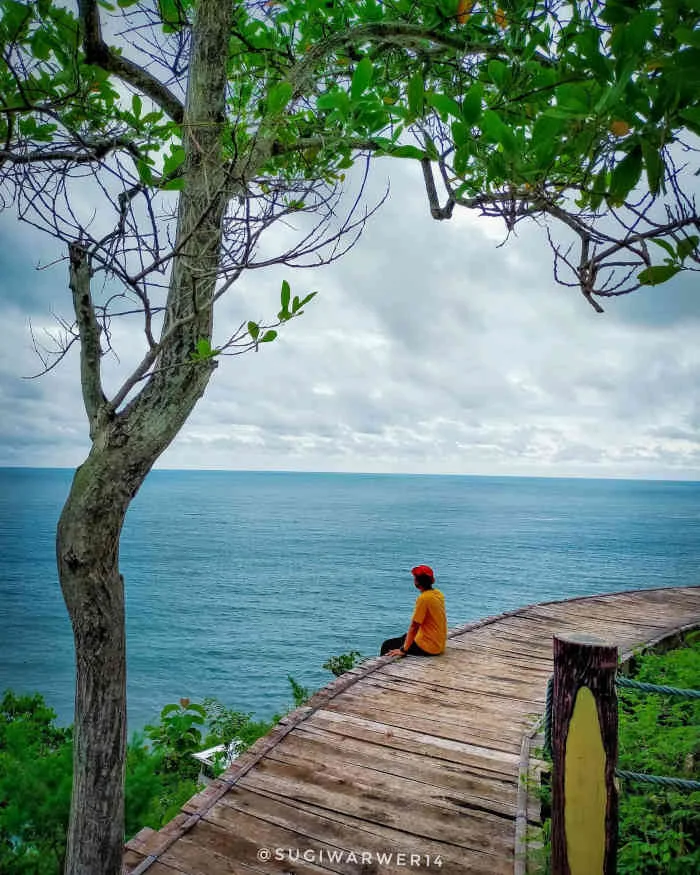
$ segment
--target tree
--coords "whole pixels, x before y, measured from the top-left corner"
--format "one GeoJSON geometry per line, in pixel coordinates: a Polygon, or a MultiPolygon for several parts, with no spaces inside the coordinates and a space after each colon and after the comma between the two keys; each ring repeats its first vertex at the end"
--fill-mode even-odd
{"type": "Polygon", "coordinates": [[[241,0],[235,4],[213,0],[78,0],[77,4],[0,0],[3,55],[0,77],[0,166],[4,205],[15,204],[20,219],[44,229],[66,246],[73,317],[61,320],[55,356],[44,351],[44,371],[56,366],[75,343],[79,347],[82,392],[93,447],[77,471],[57,528],[57,569],[74,631],[77,669],[73,791],[66,868],[70,875],[119,872],[123,834],[123,777],[126,728],[124,598],[118,559],[120,531],[128,507],[154,463],[172,441],[205,390],[221,355],[237,355],[275,339],[277,328],[302,312],[311,295],[293,297],[287,281],[281,288],[281,309],[269,324],[245,321],[218,347],[212,347],[215,307],[244,271],[276,263],[308,265],[338,258],[356,239],[369,214],[356,199],[338,221],[345,172],[359,160],[383,156],[420,162],[431,215],[448,220],[458,206],[502,217],[509,232],[523,219],[547,224],[558,280],[576,286],[599,311],[599,299],[661,282],[698,263],[698,215],[687,185],[695,158],[694,135],[700,133],[700,49],[698,0],[505,0],[499,5],[461,0],[241,0]],[[103,384],[102,359],[111,348],[110,326],[115,318],[141,320],[144,358],[110,395],[103,384]],[[273,257],[258,256],[260,240],[275,223],[298,216],[297,244],[273,257]],[[657,264],[649,244],[657,243],[665,260],[657,264]]]}

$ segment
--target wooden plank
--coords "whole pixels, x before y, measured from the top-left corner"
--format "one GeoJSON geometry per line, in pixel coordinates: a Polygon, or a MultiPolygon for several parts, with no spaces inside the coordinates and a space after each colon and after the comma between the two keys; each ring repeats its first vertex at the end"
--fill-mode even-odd
{"type": "MultiPolygon", "coordinates": [[[[402,727],[409,726],[421,732],[425,732],[439,737],[474,743],[476,742],[495,749],[515,752],[519,750],[522,727],[518,725],[511,725],[507,727],[485,727],[474,721],[468,721],[466,715],[460,715],[450,722],[442,716],[427,717],[421,712],[419,704],[414,702],[392,703],[393,711],[367,700],[368,696],[352,696],[345,694],[342,699],[329,703],[327,710],[332,710],[340,713],[362,717],[380,722],[392,727],[402,727]]],[[[524,715],[520,723],[525,723],[524,715]]]]}
{"type": "Polygon", "coordinates": [[[424,785],[402,779],[393,778],[367,769],[355,768],[350,779],[348,772],[319,764],[315,765],[279,763],[267,758],[256,768],[241,779],[240,787],[268,793],[276,798],[287,798],[316,805],[324,809],[350,814],[361,821],[373,822],[426,838],[430,838],[487,853],[508,857],[512,854],[513,842],[510,833],[514,820],[453,801],[445,794],[433,793],[429,799],[423,799],[424,785]]]}
{"type": "Polygon", "coordinates": [[[416,691],[417,696],[426,691],[445,696],[452,695],[456,697],[467,693],[466,701],[472,695],[486,695],[499,699],[522,701],[527,704],[544,698],[548,673],[542,672],[539,677],[535,676],[528,679],[519,676],[507,677],[508,667],[505,663],[498,669],[494,668],[493,673],[471,673],[465,676],[458,676],[445,672],[434,672],[409,681],[402,676],[398,667],[387,665],[387,670],[377,673],[372,682],[376,683],[381,679],[390,678],[406,685],[410,684],[416,691]]]}
{"type": "Polygon", "coordinates": [[[515,817],[515,805],[518,780],[470,773],[464,766],[442,761],[435,761],[419,754],[391,751],[365,741],[348,738],[339,746],[335,737],[328,734],[296,733],[289,737],[270,754],[273,759],[289,762],[308,760],[329,764],[367,767],[394,776],[416,781],[454,793],[466,800],[472,799],[481,806],[497,812],[508,817],[515,817]]]}
{"type": "MultiPolygon", "coordinates": [[[[434,708],[467,710],[472,716],[483,713],[484,717],[494,713],[503,717],[511,713],[521,713],[524,707],[532,706],[536,701],[535,697],[527,696],[525,691],[517,683],[512,684],[512,694],[505,693],[503,683],[499,683],[499,691],[495,692],[490,688],[490,682],[485,682],[486,689],[471,691],[463,689],[456,690],[448,686],[439,686],[427,683],[408,682],[399,677],[378,677],[363,680],[362,685],[356,688],[358,694],[363,694],[366,687],[374,690],[407,695],[419,700],[425,706],[424,711],[430,713],[434,708]],[[521,691],[521,697],[514,694],[521,691]]],[[[544,699],[544,690],[537,690],[543,694],[540,698],[544,699]]]]}
{"type": "Polygon", "coordinates": [[[517,775],[519,758],[516,754],[492,749],[481,745],[443,738],[403,727],[390,727],[385,724],[345,714],[324,710],[315,713],[304,725],[305,731],[328,731],[338,735],[340,744],[345,737],[364,739],[391,749],[418,753],[424,756],[460,764],[466,767],[509,776],[517,775]]]}
{"type": "Polygon", "coordinates": [[[301,858],[290,865],[289,857],[282,853],[280,860],[275,852],[278,848],[282,851],[296,847],[297,838],[296,834],[248,817],[239,831],[226,830],[208,820],[202,820],[191,830],[174,844],[161,858],[164,863],[190,875],[261,875],[265,873],[276,872],[285,875],[293,871],[297,875],[326,875],[330,871],[337,871],[301,858]],[[262,861],[258,858],[261,848],[271,851],[270,858],[262,861]],[[260,824],[260,829],[253,828],[254,823],[260,824]],[[291,839],[292,845],[286,845],[291,839]]]}
{"type": "MultiPolygon", "coordinates": [[[[236,787],[208,814],[208,819],[229,830],[240,830],[241,826],[238,815],[242,812],[296,832],[299,848],[306,843],[309,848],[317,848],[319,842],[328,843],[339,851],[359,853],[363,851],[376,855],[389,853],[418,854],[422,856],[422,868],[432,868],[457,875],[466,871],[486,875],[512,875],[512,862],[510,858],[484,854],[446,843],[358,820],[343,812],[330,811],[295,800],[285,800],[260,792],[236,787]]],[[[385,856],[377,872],[402,870],[403,875],[409,867],[397,865],[395,855],[390,864],[385,856]]],[[[351,871],[358,872],[356,865],[351,871]]],[[[369,865],[365,871],[372,871],[369,865]]]]}

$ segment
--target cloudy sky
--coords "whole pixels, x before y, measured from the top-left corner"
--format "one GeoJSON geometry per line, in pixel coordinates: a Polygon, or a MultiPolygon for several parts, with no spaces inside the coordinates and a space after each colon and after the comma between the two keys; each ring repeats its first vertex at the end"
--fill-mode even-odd
{"type": "MultiPolygon", "coordinates": [[[[700,298],[697,275],[681,276],[668,285],[609,302],[603,315],[596,314],[581,296],[554,283],[547,240],[539,228],[524,228],[501,249],[502,227],[461,211],[448,223],[430,219],[417,168],[405,161],[393,167],[378,160],[372,175],[369,199],[381,192],[391,171],[391,197],[372,220],[355,249],[340,262],[317,270],[266,269],[245,276],[216,313],[217,342],[243,318],[261,318],[276,312],[281,280],[288,278],[294,292],[319,291],[306,313],[260,352],[223,360],[206,394],[177,439],[162,456],[157,467],[622,477],[700,479],[700,298]]],[[[0,219],[0,312],[4,340],[0,348],[0,465],[76,467],[90,446],[79,386],[77,355],[71,354],[58,369],[36,381],[24,379],[40,369],[28,329],[52,326],[52,312],[71,317],[66,264],[36,271],[61,254],[53,241],[21,225],[7,212],[0,219]]],[[[136,324],[116,329],[115,340],[122,364],[110,357],[106,369],[111,388],[143,350],[136,324]]]]}

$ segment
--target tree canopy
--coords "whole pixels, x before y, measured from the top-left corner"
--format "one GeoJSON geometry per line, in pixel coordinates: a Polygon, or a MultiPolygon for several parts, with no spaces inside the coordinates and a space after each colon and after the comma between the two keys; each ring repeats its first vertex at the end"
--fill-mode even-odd
{"type": "MultiPolygon", "coordinates": [[[[691,187],[696,162],[695,137],[700,131],[700,3],[696,0],[617,0],[582,2],[504,0],[500,5],[462,0],[362,0],[272,0],[233,3],[221,148],[230,194],[246,200],[246,237],[251,238],[251,204],[264,224],[281,209],[319,211],[318,191],[311,182],[339,183],[359,153],[421,161],[432,216],[446,220],[457,205],[504,218],[508,229],[523,219],[545,217],[550,221],[558,279],[578,286],[590,301],[664,281],[683,268],[697,267],[697,216],[691,187]],[[560,246],[557,225],[566,227],[560,246]],[[570,251],[571,231],[579,245],[570,251]]],[[[80,2],[78,17],[65,3],[3,0],[0,135],[6,198],[19,204],[22,216],[62,237],[88,236],[94,259],[140,295],[173,256],[148,222],[160,195],[186,186],[183,117],[195,0],[80,2]],[[113,205],[113,229],[107,240],[99,239],[70,214],[70,179],[95,174],[113,205]],[[149,252],[135,270],[125,241],[136,235],[149,252]]],[[[252,256],[238,245],[220,265],[220,278],[229,279],[252,256]]],[[[240,237],[243,221],[229,229],[240,237]]]]}

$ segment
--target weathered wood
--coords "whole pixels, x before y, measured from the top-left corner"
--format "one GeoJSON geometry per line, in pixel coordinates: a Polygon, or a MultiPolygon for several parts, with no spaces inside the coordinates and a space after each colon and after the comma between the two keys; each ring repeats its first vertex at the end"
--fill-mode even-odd
{"type": "MultiPolygon", "coordinates": [[[[440,858],[440,864],[432,867],[444,873],[459,875],[466,871],[480,875],[510,875],[511,864],[507,856],[500,857],[489,854],[482,854],[447,843],[405,832],[399,833],[383,825],[354,818],[351,814],[319,807],[297,800],[284,799],[258,790],[235,788],[206,818],[228,830],[249,835],[252,822],[240,820],[240,813],[251,815],[262,821],[283,827],[296,833],[296,842],[313,848],[322,845],[346,850],[361,849],[379,854],[391,850],[409,853],[428,855],[432,861],[440,858]]],[[[396,871],[406,875],[406,866],[393,868],[384,864],[378,871],[382,875],[386,871],[396,871]]]]}
{"type": "Polygon", "coordinates": [[[161,855],[146,875],[260,875],[280,872],[406,875],[408,865],[358,864],[345,859],[336,862],[288,861],[261,861],[255,857],[260,846],[381,852],[390,848],[441,856],[445,875],[513,875],[516,830],[521,844],[529,821],[536,819],[536,805],[513,816],[521,761],[521,735],[543,709],[546,681],[552,669],[551,630],[606,629],[605,616],[617,642],[629,649],[659,637],[660,630],[700,621],[700,587],[672,591],[627,593],[531,607],[474,625],[449,638],[447,652],[437,659],[374,660],[332,683],[255,745],[218,780],[183,806],[183,814],[158,833],[139,833],[124,859],[126,868],[154,853],[161,855]]]}
{"type": "Polygon", "coordinates": [[[618,801],[615,780],[618,714],[615,681],[618,657],[617,647],[587,635],[554,637],[554,650],[552,828],[552,875],[616,875],[618,801]]]}

